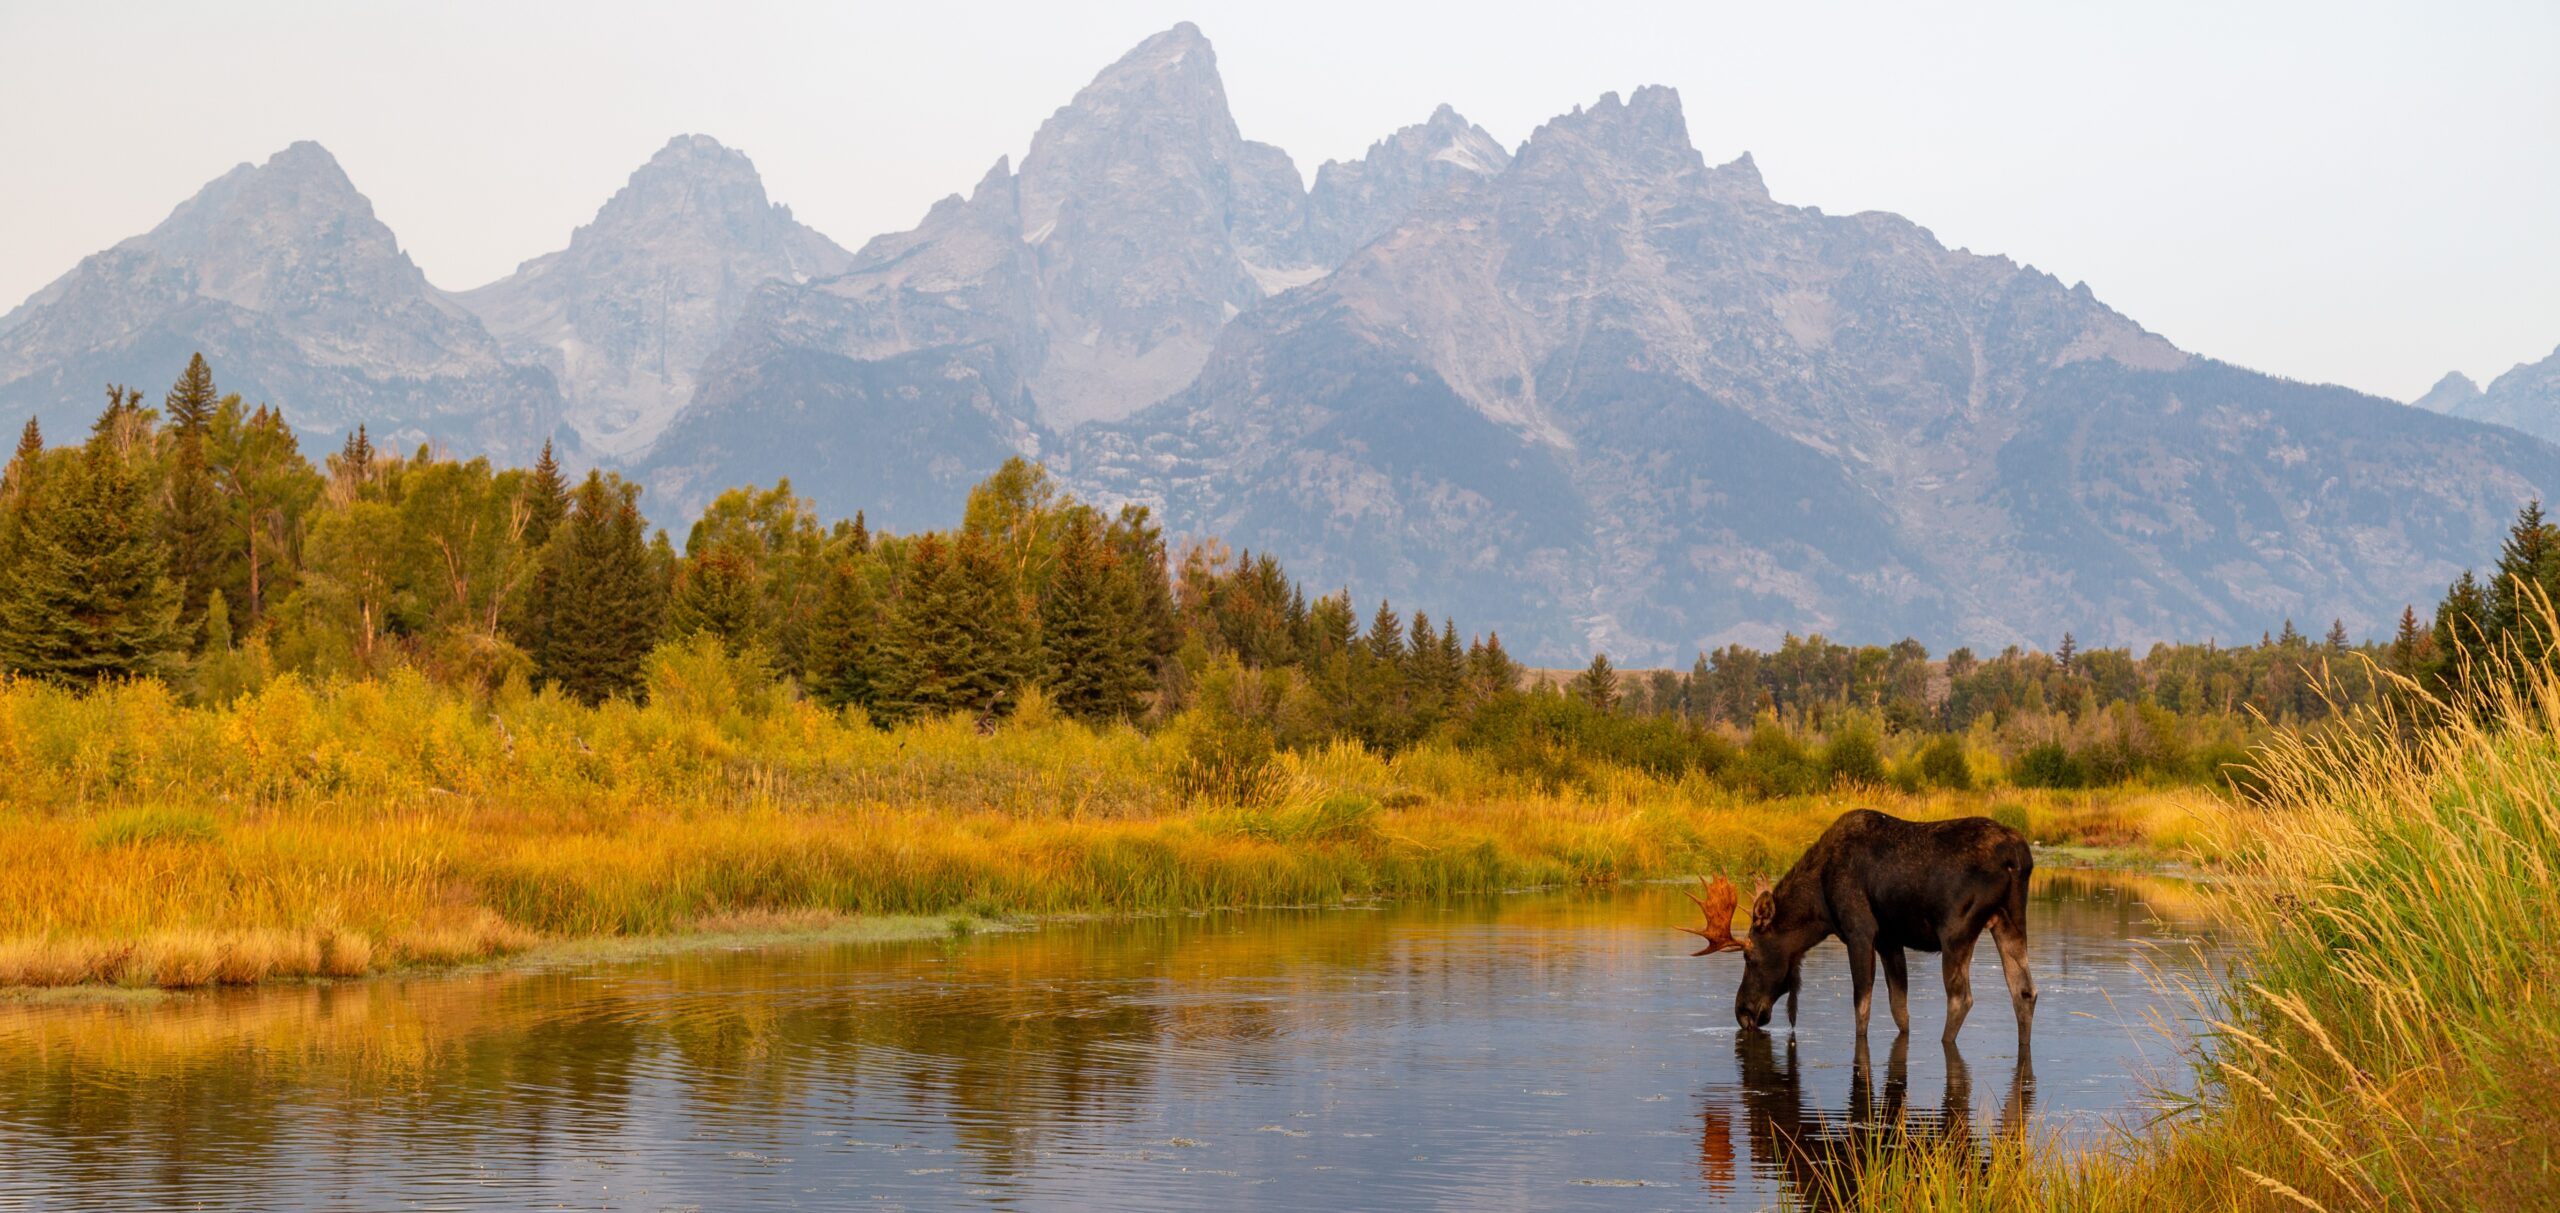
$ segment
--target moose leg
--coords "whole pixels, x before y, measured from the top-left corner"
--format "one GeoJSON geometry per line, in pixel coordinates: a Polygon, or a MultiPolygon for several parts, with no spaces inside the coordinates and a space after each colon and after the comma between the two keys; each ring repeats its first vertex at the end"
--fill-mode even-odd
{"type": "Polygon", "coordinates": [[[1884,945],[1878,949],[1887,986],[1891,1010],[1899,1032],[1907,1036],[1910,1026],[1907,999],[1908,978],[1905,953],[1900,946],[1884,945]]]}
{"type": "Polygon", "coordinates": [[[2030,1040],[2037,993],[2027,962],[2027,939],[2024,925],[2003,915],[1993,919],[1991,926],[2012,1000],[2022,1050],[2030,1040]]]}
{"type": "Polygon", "coordinates": [[[1876,950],[1872,939],[1844,935],[1852,978],[1856,1033],[1860,1040],[1864,1039],[1867,1030],[1875,972],[1876,950]]]}
{"type": "Polygon", "coordinates": [[[1949,939],[1944,946],[1944,981],[1948,1002],[1946,1021],[1942,1041],[1951,1044],[1955,1041],[1972,1004],[1969,974],[1969,968],[1975,940],[1972,936],[1959,940],[1949,939]]]}

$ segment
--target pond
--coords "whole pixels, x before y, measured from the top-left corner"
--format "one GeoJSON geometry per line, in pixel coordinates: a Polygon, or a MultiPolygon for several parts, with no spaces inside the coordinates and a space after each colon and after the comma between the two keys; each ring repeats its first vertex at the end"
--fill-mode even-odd
{"type": "Polygon", "coordinates": [[[1938,1045],[1943,1006],[1934,958],[1913,958],[1913,1037],[1900,1046],[1879,992],[1869,1052],[1853,1043],[1844,951],[1829,942],[1808,958],[1799,1026],[1741,1035],[1730,1013],[1737,957],[1688,958],[1692,909],[1673,886],[1531,893],[1423,904],[1049,924],[1030,930],[897,945],[780,946],[593,965],[211,994],[140,1006],[0,1006],[0,1208],[476,1209],[1097,1208],[1763,1208],[1845,1169],[1881,1123],[1967,1142],[2004,1130],[2088,1141],[2144,1120],[2158,1090],[2184,1082],[2183,1030],[2199,1010],[2178,985],[2207,979],[2218,957],[2196,888],[2165,877],[2039,872],[2031,912],[2032,959],[2043,995],[2031,1064],[2022,1062],[1992,947],[1977,950],[1977,1003],[1956,1054],[1938,1045]]]}

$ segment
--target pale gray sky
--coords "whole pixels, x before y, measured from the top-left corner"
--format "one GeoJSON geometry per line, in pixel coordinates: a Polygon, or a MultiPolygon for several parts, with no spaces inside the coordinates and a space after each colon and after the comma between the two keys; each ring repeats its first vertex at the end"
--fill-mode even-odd
{"type": "Polygon", "coordinates": [[[1239,127],[1315,168],[1449,102],[1511,145],[1553,113],[1649,82],[1680,89],[1694,139],[1711,162],[1751,150],[1779,199],[1839,211],[1889,208],[1930,227],[1948,244],[2011,255],[2075,282],[2186,348],[2268,371],[2409,398],[2450,368],[2483,380],[2560,345],[2560,4],[1877,4],[1243,3],[699,4],[522,2],[149,4],[0,2],[0,312],[96,250],[151,226],[210,177],[305,137],[328,145],[433,282],[474,287],[556,247],[672,133],[706,132],[752,155],[775,198],[846,246],[913,223],[936,196],[965,189],[1098,69],[1149,33],[1189,18],[1213,39],[1239,127]]]}

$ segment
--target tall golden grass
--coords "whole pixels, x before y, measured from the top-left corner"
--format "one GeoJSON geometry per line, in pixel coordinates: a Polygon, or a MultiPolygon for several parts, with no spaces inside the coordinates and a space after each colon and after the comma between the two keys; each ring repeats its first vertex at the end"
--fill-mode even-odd
{"type": "Polygon", "coordinates": [[[2560,679],[2540,665],[2482,672],[2490,692],[2447,706],[2402,686],[2404,712],[2368,715],[2359,728],[2277,739],[2260,757],[2264,796],[2233,811],[2227,905],[2254,952],[2230,977],[2198,1057],[2199,1094],[2186,1114],[2119,1149],[2074,1155],[2014,1142],[1993,1148],[1987,1160],[1968,1151],[1883,1151],[1850,1202],[1871,1209],[2560,1209],[2560,1004],[2551,963],[2560,914],[2560,679]]]}
{"type": "Polygon", "coordinates": [[[1777,868],[1843,809],[1867,803],[1922,818],[1993,811],[2051,841],[2176,842],[2212,824],[2196,794],[1850,792],[1754,803],[1699,777],[1670,779],[1603,765],[1566,791],[1503,770],[1480,754],[1427,745],[1386,757],[1351,744],[1277,757],[1240,799],[1191,794],[1179,731],[1086,726],[1054,716],[1035,695],[991,737],[961,718],[882,728],[717,670],[689,669],[648,703],[587,707],[547,694],[457,692],[410,673],[320,686],[284,676],[224,707],[191,707],[148,681],[75,694],[30,683],[0,683],[0,986],[112,983],[177,987],[358,973],[503,956],[541,940],[676,933],[711,923],[846,914],[1028,913],[1310,903],[1777,868]]]}

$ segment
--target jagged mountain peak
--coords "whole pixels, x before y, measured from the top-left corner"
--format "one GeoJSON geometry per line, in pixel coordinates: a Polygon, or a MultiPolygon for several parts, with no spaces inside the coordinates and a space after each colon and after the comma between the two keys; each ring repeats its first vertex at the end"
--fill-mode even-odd
{"type": "Polygon", "coordinates": [[[1616,92],[1604,93],[1592,106],[1581,106],[1540,126],[1522,146],[1515,161],[1531,174],[1608,172],[1614,175],[1665,176],[1704,170],[1703,159],[1691,143],[1678,92],[1669,86],[1645,85],[1622,101],[1616,92]]]}
{"type": "Polygon", "coordinates": [[[569,396],[565,417],[596,450],[619,455],[647,445],[690,397],[699,366],[719,346],[757,285],[778,279],[798,282],[843,271],[853,255],[792,218],[788,208],[771,201],[750,158],[705,134],[677,135],[638,168],[588,223],[573,231],[567,248],[527,261],[512,276],[459,296],[501,340],[510,359],[545,366],[569,396]]]}
{"type": "Polygon", "coordinates": [[[1469,122],[1450,105],[1443,102],[1424,123],[1405,126],[1373,144],[1359,161],[1328,161],[1320,167],[1305,205],[1304,248],[1311,261],[1333,266],[1410,214],[1422,201],[1438,192],[1499,174],[1510,162],[1510,153],[1487,132],[1469,122]]]}

